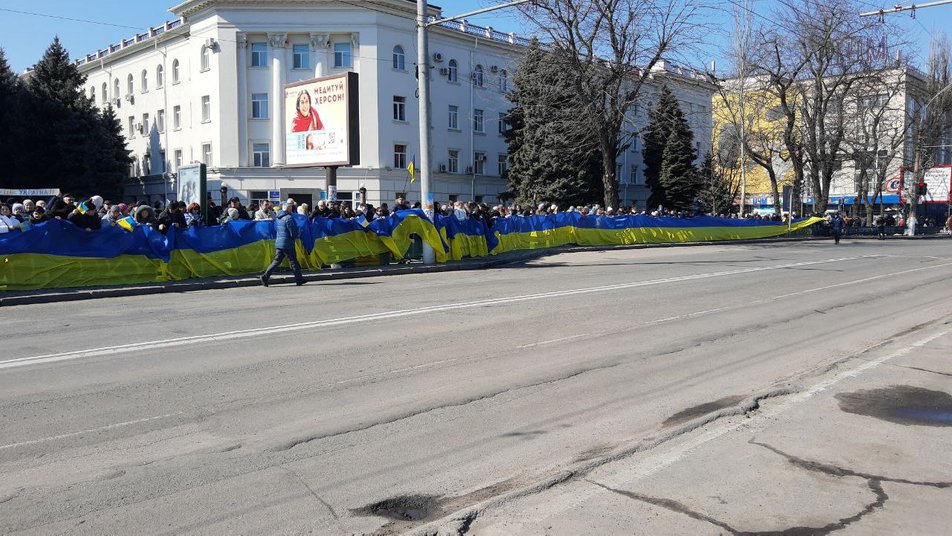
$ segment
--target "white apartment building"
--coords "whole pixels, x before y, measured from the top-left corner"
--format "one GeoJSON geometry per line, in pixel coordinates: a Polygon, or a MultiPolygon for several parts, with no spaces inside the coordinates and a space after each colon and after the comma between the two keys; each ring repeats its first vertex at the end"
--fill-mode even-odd
{"type": "MultiPolygon", "coordinates": [[[[363,186],[371,203],[391,202],[396,194],[406,194],[410,202],[420,200],[419,181],[412,183],[405,168],[412,158],[419,162],[415,3],[411,0],[362,0],[356,3],[333,0],[188,0],[169,9],[178,19],[78,59],[79,70],[87,77],[87,92],[100,107],[110,102],[122,122],[133,158],[126,197],[151,201],[174,196],[174,176],[179,166],[200,161],[208,165],[209,192],[223,188],[247,202],[268,198],[269,191],[313,205],[327,193],[324,168],[285,168],[283,87],[289,83],[350,71],[359,74],[360,165],[338,169],[337,199],[352,200],[363,186]]],[[[504,116],[511,106],[506,95],[527,39],[458,21],[430,28],[432,132],[432,189],[437,202],[457,199],[495,202],[506,189],[507,146],[503,137],[504,116]]],[[[701,155],[710,149],[710,105],[713,88],[692,72],[662,66],[656,74],[687,102],[701,155]]],[[[646,200],[639,144],[635,144],[619,163],[624,200],[646,200]]],[[[648,117],[645,110],[634,113],[632,128],[640,128],[648,117]]],[[[430,6],[431,17],[440,17],[439,7],[430,6]]]]}

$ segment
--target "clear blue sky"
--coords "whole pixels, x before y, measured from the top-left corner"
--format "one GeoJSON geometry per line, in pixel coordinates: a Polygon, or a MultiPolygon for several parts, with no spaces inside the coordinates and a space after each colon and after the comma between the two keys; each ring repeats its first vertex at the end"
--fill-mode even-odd
{"type": "MultiPolygon", "coordinates": [[[[173,17],[167,10],[178,0],[96,0],[89,2],[77,0],[0,0],[0,47],[4,48],[11,66],[18,72],[35,63],[49,44],[54,35],[59,35],[73,59],[129,37],[147,27],[157,25],[173,17]]],[[[920,63],[928,53],[928,35],[935,28],[952,28],[952,5],[919,10],[915,19],[906,14],[888,15],[886,19],[890,28],[894,28],[897,39],[907,38],[915,42],[914,53],[920,63]]],[[[710,21],[715,31],[711,33],[711,46],[700,47],[711,57],[697,58],[695,68],[720,57],[716,47],[727,39],[732,24],[729,15],[714,13],[710,21]]],[[[470,18],[470,22],[504,31],[526,32],[513,9],[470,18]]],[[[435,0],[431,2],[442,7],[445,15],[453,15],[504,2],[502,0],[435,0]]],[[[762,22],[769,20],[768,12],[773,6],[797,0],[751,0],[753,11],[766,15],[758,19],[762,22]]],[[[872,10],[895,3],[870,0],[859,0],[864,9],[872,10]]],[[[728,0],[717,3],[727,9],[739,0],[728,0]]]]}

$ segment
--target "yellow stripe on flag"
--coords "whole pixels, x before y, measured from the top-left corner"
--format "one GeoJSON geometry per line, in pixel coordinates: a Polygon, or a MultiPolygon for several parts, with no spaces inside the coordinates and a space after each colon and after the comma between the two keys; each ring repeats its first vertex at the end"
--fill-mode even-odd
{"type": "Polygon", "coordinates": [[[410,183],[412,184],[415,180],[415,165],[414,160],[411,160],[407,167],[407,170],[409,174],[410,178],[410,183]]]}

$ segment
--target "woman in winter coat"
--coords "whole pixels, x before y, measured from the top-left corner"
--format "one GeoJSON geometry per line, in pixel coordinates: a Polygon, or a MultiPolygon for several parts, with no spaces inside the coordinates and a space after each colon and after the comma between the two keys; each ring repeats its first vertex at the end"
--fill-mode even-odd
{"type": "Polygon", "coordinates": [[[147,225],[151,226],[155,224],[156,220],[154,210],[151,206],[145,204],[136,208],[133,213],[133,215],[138,225],[147,225]]]}
{"type": "Polygon", "coordinates": [[[187,207],[185,215],[186,226],[189,228],[195,226],[195,227],[203,225],[203,221],[201,211],[201,206],[196,202],[192,202],[187,207]]]}

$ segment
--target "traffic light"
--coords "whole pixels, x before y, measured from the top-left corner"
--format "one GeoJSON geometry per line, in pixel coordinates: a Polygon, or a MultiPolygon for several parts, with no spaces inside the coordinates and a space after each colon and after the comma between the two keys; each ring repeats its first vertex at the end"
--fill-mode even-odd
{"type": "Polygon", "coordinates": [[[927,186],[925,182],[924,181],[920,181],[917,186],[917,195],[919,196],[923,196],[923,197],[927,195],[927,186]]]}

